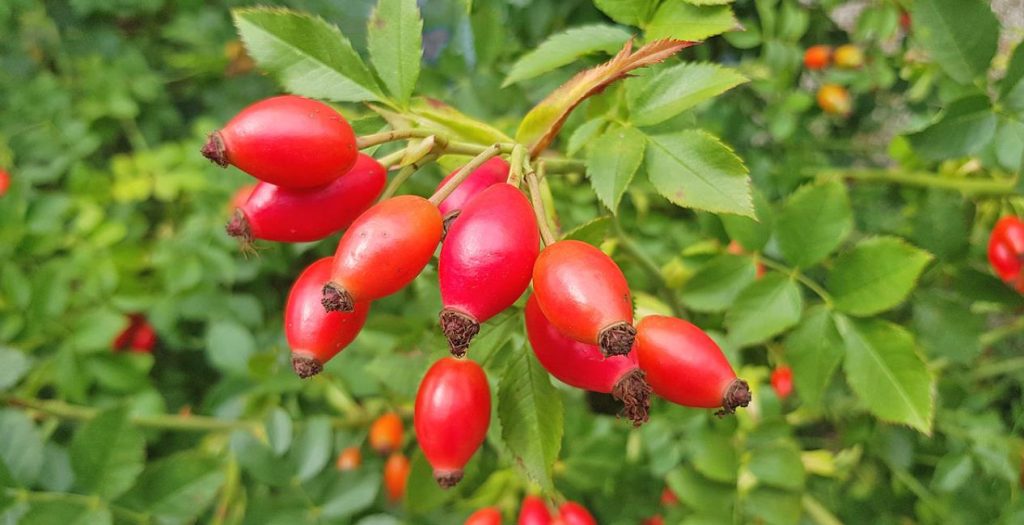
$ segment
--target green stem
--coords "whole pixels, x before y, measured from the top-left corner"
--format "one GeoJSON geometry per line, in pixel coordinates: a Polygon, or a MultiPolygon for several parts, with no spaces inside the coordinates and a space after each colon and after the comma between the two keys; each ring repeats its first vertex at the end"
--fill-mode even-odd
{"type": "Polygon", "coordinates": [[[825,169],[817,171],[818,177],[831,178],[842,178],[866,182],[887,182],[915,186],[958,191],[966,195],[978,195],[1007,196],[1016,194],[1015,179],[986,180],[942,177],[926,172],[915,172],[909,173],[894,169],[825,169]]]}
{"type": "Polygon", "coordinates": [[[971,377],[975,380],[982,380],[991,377],[1012,374],[1024,369],[1024,357],[1017,357],[985,364],[978,366],[971,371],[971,377]]]}
{"type": "Polygon", "coordinates": [[[980,339],[980,342],[983,347],[988,347],[1016,333],[1024,331],[1024,316],[1020,316],[1012,323],[992,330],[983,334],[980,339]]]}
{"type": "Polygon", "coordinates": [[[663,299],[665,299],[675,316],[679,316],[682,311],[682,307],[673,291],[669,289],[660,268],[639,246],[622,228],[617,218],[614,221],[615,232],[619,242],[619,246],[629,255],[640,264],[641,268],[659,283],[659,292],[663,299]]]}
{"type": "Polygon", "coordinates": [[[821,298],[828,308],[833,308],[834,300],[828,292],[817,283],[795,268],[790,268],[782,264],[761,256],[759,261],[767,267],[790,276],[809,289],[821,298]]]}
{"type": "Polygon", "coordinates": [[[449,195],[477,169],[488,160],[493,157],[500,154],[501,148],[499,144],[494,144],[481,152],[468,163],[464,166],[430,197],[430,202],[437,206],[449,195]]]}
{"type": "Polygon", "coordinates": [[[23,489],[6,488],[2,490],[8,495],[21,501],[29,503],[50,503],[54,502],[67,503],[91,509],[106,507],[115,515],[122,519],[142,524],[149,523],[151,518],[146,514],[137,512],[105,501],[98,496],[58,492],[31,491],[23,489]]]}
{"type": "Polygon", "coordinates": [[[841,521],[835,516],[815,498],[809,494],[805,493],[802,498],[802,505],[807,514],[813,521],[819,525],[843,525],[841,521]]]}
{"type": "Polygon", "coordinates": [[[391,168],[393,165],[401,161],[404,157],[408,150],[408,146],[378,159],[376,160],[387,169],[391,168]]]}
{"type": "Polygon", "coordinates": [[[523,180],[524,172],[525,148],[521,145],[517,144],[513,149],[509,160],[510,168],[510,172],[507,179],[507,183],[517,188],[519,188],[523,180]]]}
{"type": "Polygon", "coordinates": [[[381,195],[378,202],[385,200],[395,195],[399,188],[403,184],[417,171],[423,166],[435,160],[439,155],[431,153],[417,161],[401,168],[381,195]]]}
{"type": "MultiPolygon", "coordinates": [[[[153,416],[132,416],[132,423],[138,427],[191,432],[231,431],[238,430],[253,431],[259,428],[259,424],[254,422],[225,420],[216,418],[191,415],[187,416],[166,414],[153,416]]],[[[33,410],[63,419],[82,421],[88,421],[92,419],[99,413],[98,409],[70,404],[56,400],[44,400],[20,398],[7,395],[0,395],[0,400],[5,405],[17,408],[33,410]]]]}
{"type": "MultiPolygon", "coordinates": [[[[541,194],[538,178],[532,167],[527,164],[528,168],[525,177],[529,190],[531,201],[537,220],[539,231],[545,247],[553,244],[557,239],[552,232],[550,227],[541,194]]],[[[523,161],[528,163],[528,159],[523,161]]]]}
{"type": "Polygon", "coordinates": [[[436,135],[436,132],[430,130],[413,128],[394,130],[357,137],[356,142],[357,148],[361,150],[370,147],[399,140],[403,140],[413,138],[425,138],[432,135],[436,135]]]}

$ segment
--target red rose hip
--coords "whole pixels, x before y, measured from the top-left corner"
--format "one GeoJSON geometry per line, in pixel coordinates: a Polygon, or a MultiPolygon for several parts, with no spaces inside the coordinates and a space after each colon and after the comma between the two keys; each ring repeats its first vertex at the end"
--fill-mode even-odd
{"type": "Polygon", "coordinates": [[[569,501],[559,507],[559,517],[565,525],[598,525],[595,519],[585,507],[577,503],[569,501]]]}
{"type": "Polygon", "coordinates": [[[355,164],[347,174],[320,188],[295,190],[267,183],[259,183],[250,196],[236,211],[226,228],[228,233],[248,244],[255,239],[283,242],[308,242],[320,240],[345,228],[370,207],[383,190],[386,180],[386,169],[370,157],[361,153],[355,164]]]}
{"type": "Polygon", "coordinates": [[[307,378],[321,372],[324,364],[354,340],[365,323],[369,308],[369,302],[358,303],[353,313],[325,312],[320,303],[322,283],[329,277],[333,258],[327,257],[315,262],[305,269],[295,282],[289,294],[285,310],[285,332],[291,350],[293,370],[302,378],[307,378]]]}
{"type": "Polygon", "coordinates": [[[564,335],[545,318],[535,299],[532,295],[527,302],[525,310],[526,331],[534,353],[543,367],[556,378],[565,383],[578,388],[603,393],[610,393],[625,404],[623,413],[637,426],[647,421],[651,388],[644,379],[645,373],[639,369],[635,351],[625,355],[605,358],[597,346],[576,341],[564,335]]]}
{"type": "Polygon", "coordinates": [[[322,305],[328,311],[351,312],[355,303],[374,300],[395,293],[413,280],[429,262],[441,238],[442,222],[438,208],[425,199],[411,194],[388,199],[373,206],[359,217],[343,235],[337,247],[330,279],[322,288],[322,305]]]}
{"type": "Polygon", "coordinates": [[[429,369],[421,383],[416,397],[414,411],[414,427],[418,443],[426,458],[433,468],[434,478],[442,488],[450,488],[459,482],[463,475],[463,468],[485,439],[490,420],[491,406],[489,383],[482,368],[472,360],[447,357],[439,360],[429,369]]]}
{"type": "Polygon", "coordinates": [[[528,287],[539,250],[539,236],[536,219],[529,202],[520,190],[508,184],[500,183],[489,187],[474,198],[463,209],[458,221],[453,224],[442,246],[439,259],[439,276],[441,296],[444,307],[440,315],[440,322],[453,355],[464,356],[472,338],[479,332],[480,324],[512,305],[528,287]]]}
{"type": "Polygon", "coordinates": [[[1012,285],[1019,291],[1024,292],[1024,241],[1024,221],[1014,216],[1006,216],[999,220],[992,231],[988,247],[988,259],[996,274],[1004,281],[1012,285]]]}
{"type": "MultiPolygon", "coordinates": [[[[505,182],[509,176],[510,166],[502,157],[493,157],[485,162],[478,168],[441,202],[438,207],[444,218],[446,232],[452,221],[459,215],[462,208],[475,196],[492,185],[505,182]]],[[[456,170],[449,174],[438,184],[437,189],[439,189],[460,171],[456,170]]]]}
{"type": "Polygon", "coordinates": [[[6,193],[9,188],[10,184],[10,176],[8,172],[4,169],[0,169],[0,198],[6,193]]]}
{"type": "Polygon", "coordinates": [[[793,390],[793,386],[792,371],[790,367],[786,366],[778,366],[772,373],[770,379],[771,385],[777,396],[781,399],[785,399],[789,397],[793,390]]]}
{"type": "Polygon", "coordinates": [[[733,413],[737,407],[747,406],[751,398],[747,382],[737,378],[731,366],[716,343],[700,329],[687,321],[667,316],[651,315],[641,320],[637,327],[636,348],[639,364],[655,394],[683,406],[698,408],[709,408],[722,407],[721,413],[733,413]]]}
{"type": "Polygon", "coordinates": [[[517,525],[550,525],[552,520],[551,515],[544,501],[539,496],[527,495],[523,500],[517,522],[517,525]]]}
{"type": "Polygon", "coordinates": [[[478,510],[468,517],[464,524],[465,525],[501,525],[502,519],[501,513],[497,508],[491,507],[486,507],[478,510]]]}
{"type": "Polygon", "coordinates": [[[286,95],[265,99],[245,108],[220,130],[211,134],[201,153],[223,168],[230,164],[265,182],[292,189],[309,188],[324,186],[346,173],[356,161],[357,150],[355,136],[349,124],[336,110],[321,102],[293,95],[286,95]]]}
{"type": "Polygon", "coordinates": [[[581,241],[564,240],[553,243],[540,252],[533,270],[534,295],[545,317],[567,336],[584,343],[597,344],[606,356],[627,354],[631,349],[636,332],[632,325],[633,309],[629,287],[622,272],[612,259],[597,248],[581,241]]]}
{"type": "Polygon", "coordinates": [[[818,70],[823,69],[829,66],[832,58],[832,47],[825,45],[816,45],[810,47],[805,51],[803,60],[806,68],[812,70],[818,70]]]}

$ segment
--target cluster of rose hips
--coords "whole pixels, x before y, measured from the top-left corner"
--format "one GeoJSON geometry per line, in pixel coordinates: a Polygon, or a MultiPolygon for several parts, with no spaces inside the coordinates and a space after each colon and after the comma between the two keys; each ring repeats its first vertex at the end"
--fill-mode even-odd
{"type": "Polygon", "coordinates": [[[1007,216],[1000,219],[996,224],[991,234],[988,249],[988,258],[991,266],[1000,278],[1018,291],[1024,294],[1024,221],[1014,216],[1007,216]]]}
{"type": "MultiPolygon", "coordinates": [[[[842,69],[858,69],[864,65],[864,56],[862,51],[858,46],[851,44],[845,44],[834,49],[830,46],[824,45],[817,45],[809,47],[805,52],[803,60],[805,66],[808,70],[821,71],[832,65],[842,69]]],[[[816,97],[819,107],[827,113],[848,116],[852,110],[852,102],[850,94],[845,87],[834,83],[825,83],[819,89],[816,97]]]]}
{"type": "MultiPolygon", "coordinates": [[[[389,412],[379,417],[371,424],[368,435],[368,440],[371,448],[381,456],[387,456],[383,469],[383,482],[385,490],[390,501],[395,502],[400,501],[404,494],[408,476],[411,470],[410,460],[402,452],[403,430],[403,424],[401,419],[397,414],[389,412]]],[[[362,455],[359,447],[349,447],[342,450],[336,461],[336,469],[342,472],[349,472],[359,469],[362,463],[362,455]]]]}
{"type": "Polygon", "coordinates": [[[453,354],[434,363],[423,378],[415,401],[414,424],[417,440],[441,487],[452,487],[462,478],[462,469],[483,442],[491,419],[491,391],[486,375],[478,363],[464,357],[481,324],[514,304],[533,282],[525,311],[527,335],[537,359],[552,375],[571,386],[611,394],[624,403],[624,413],[637,426],[647,420],[651,391],[679,405],[732,411],[750,402],[750,388],[737,376],[716,343],[698,327],[682,319],[652,314],[634,325],[632,296],[622,271],[608,255],[583,241],[547,239],[542,251],[536,208],[518,187],[525,162],[512,155],[514,166],[500,157],[496,146],[447,177],[430,199],[410,194],[386,198],[372,205],[384,185],[385,167],[358,152],[357,140],[345,119],[328,105],[294,96],[268,98],[245,109],[211,137],[202,152],[220,165],[232,164],[261,180],[227,226],[230,233],[249,241],[260,239],[292,242],[317,240],[346,228],[334,256],[318,260],[305,269],[292,287],[285,310],[285,328],[295,372],[304,379],[321,372],[323,365],[358,335],[373,301],[397,292],[414,280],[441,245],[438,267],[442,303],[439,322],[453,354]]]}
{"type": "MultiPolygon", "coordinates": [[[[576,502],[568,501],[560,505],[553,514],[543,500],[537,496],[529,495],[523,499],[517,521],[517,525],[596,525],[597,521],[586,508],[576,502]]],[[[468,517],[463,525],[501,525],[502,519],[500,511],[492,506],[478,510],[468,517]]]]}

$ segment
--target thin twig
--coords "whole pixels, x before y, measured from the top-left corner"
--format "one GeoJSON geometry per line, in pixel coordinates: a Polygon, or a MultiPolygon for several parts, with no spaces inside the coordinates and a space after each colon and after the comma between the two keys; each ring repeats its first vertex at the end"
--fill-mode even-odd
{"type": "Polygon", "coordinates": [[[500,154],[501,150],[500,145],[496,144],[485,149],[464,166],[430,197],[430,202],[436,205],[440,204],[447,197],[478,168],[491,158],[500,154]]]}

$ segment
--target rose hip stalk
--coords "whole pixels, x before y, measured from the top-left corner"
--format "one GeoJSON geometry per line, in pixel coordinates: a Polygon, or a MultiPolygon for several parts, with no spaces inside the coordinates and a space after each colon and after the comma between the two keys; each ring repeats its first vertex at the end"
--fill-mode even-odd
{"type": "Polygon", "coordinates": [[[747,382],[737,378],[731,366],[716,343],[700,329],[687,321],[667,316],[651,315],[641,320],[637,328],[636,351],[640,367],[646,374],[646,378],[656,394],[670,401],[687,407],[704,408],[723,407],[719,414],[734,412],[737,407],[748,405],[751,396],[747,382]]]}
{"type": "Polygon", "coordinates": [[[223,168],[230,164],[263,181],[291,189],[310,188],[324,186],[346,173],[355,162],[357,151],[355,135],[347,121],[334,109],[320,102],[293,95],[285,95],[262,100],[245,108],[220,130],[211,134],[207,143],[202,149],[202,154],[223,168]]]}
{"type": "Polygon", "coordinates": [[[489,187],[471,200],[463,209],[459,219],[453,224],[441,249],[439,260],[439,276],[441,296],[444,307],[440,315],[440,322],[453,355],[460,357],[464,355],[473,337],[479,332],[480,324],[512,305],[528,287],[533,267],[539,251],[539,235],[535,215],[527,199],[520,190],[508,184],[500,183],[489,187]]]}
{"type": "Polygon", "coordinates": [[[538,305],[535,296],[530,296],[525,307],[526,330],[533,352],[546,370],[561,381],[574,387],[602,393],[610,393],[625,404],[623,413],[633,422],[634,426],[639,426],[648,419],[649,403],[651,388],[644,379],[644,372],[639,369],[635,351],[623,356],[604,357],[597,346],[579,342],[565,336],[545,318],[538,305]]]}
{"type": "Polygon", "coordinates": [[[1004,281],[1014,286],[1019,291],[1024,292],[1024,249],[1024,221],[1014,216],[1007,216],[998,221],[992,232],[988,247],[988,258],[991,265],[999,277],[1004,281]]]}
{"type": "Polygon", "coordinates": [[[542,499],[536,496],[528,495],[523,500],[517,522],[517,525],[550,525],[552,518],[546,505],[542,499]]]}
{"type": "Polygon", "coordinates": [[[388,199],[373,206],[359,217],[343,235],[338,245],[330,278],[322,289],[322,306],[328,311],[350,312],[356,303],[370,301],[395,293],[414,279],[430,260],[441,238],[442,222],[438,208],[425,199],[411,194],[388,199]]]}
{"type": "Polygon", "coordinates": [[[322,239],[345,228],[372,205],[382,191],[386,180],[386,169],[370,157],[361,153],[355,164],[347,174],[320,188],[295,190],[260,182],[242,206],[238,208],[226,228],[228,233],[248,244],[255,239],[283,242],[308,242],[322,239]]]}
{"type": "Polygon", "coordinates": [[[321,372],[324,364],[354,340],[363,326],[369,311],[369,302],[359,303],[352,314],[325,312],[319,302],[322,283],[328,278],[333,260],[329,257],[319,260],[308,266],[298,278],[290,291],[285,310],[285,332],[291,351],[293,369],[300,378],[307,378],[321,372]]]}
{"type": "Polygon", "coordinates": [[[538,256],[533,272],[534,295],[546,318],[567,336],[584,343],[597,344],[606,356],[628,354],[632,346],[636,332],[633,326],[633,307],[628,284],[622,272],[612,259],[595,247],[583,242],[563,239],[548,246],[538,256]]]}
{"type": "Polygon", "coordinates": [[[490,390],[486,375],[480,366],[471,360],[447,357],[439,360],[429,369],[419,387],[414,408],[414,427],[418,443],[426,458],[433,468],[434,478],[442,488],[449,488],[457,484],[463,476],[463,468],[485,439],[490,420],[491,409],[490,390]]]}
{"type": "MultiPolygon", "coordinates": [[[[492,185],[505,182],[509,176],[510,166],[508,162],[499,157],[493,157],[485,162],[478,168],[437,206],[444,217],[445,233],[449,229],[451,222],[459,215],[462,208],[476,195],[492,185]]],[[[444,178],[438,185],[439,189],[460,171],[455,170],[444,178]]]]}
{"type": "Polygon", "coordinates": [[[497,508],[491,507],[486,507],[478,510],[468,517],[464,524],[465,525],[501,525],[502,519],[501,513],[497,508]]]}

